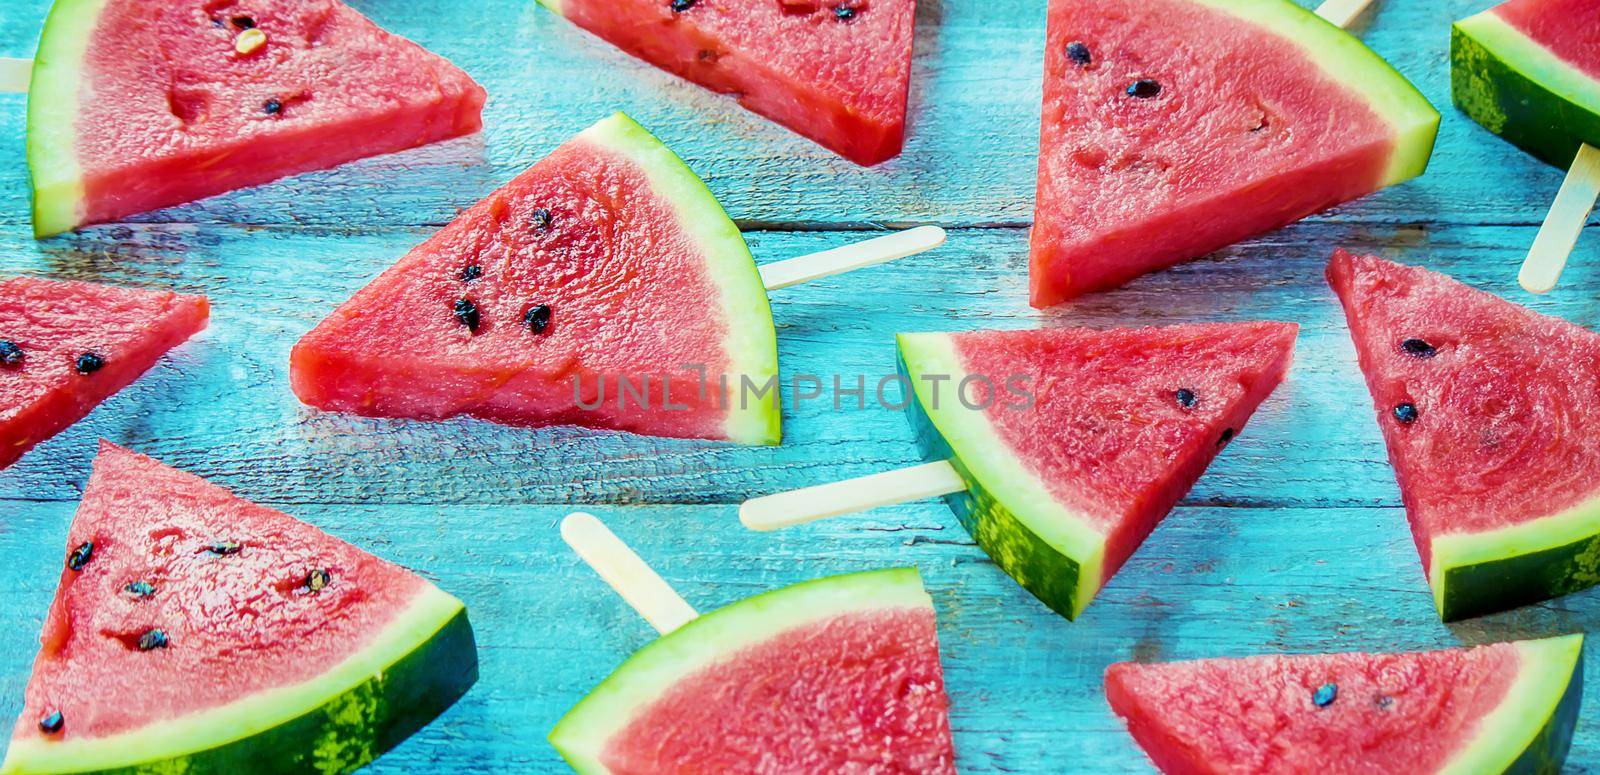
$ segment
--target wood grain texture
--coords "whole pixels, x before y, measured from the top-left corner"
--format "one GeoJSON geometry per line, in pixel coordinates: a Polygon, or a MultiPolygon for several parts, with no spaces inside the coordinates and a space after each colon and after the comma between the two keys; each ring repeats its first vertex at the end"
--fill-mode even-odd
{"type": "MultiPolygon", "coordinates": [[[[524,0],[356,0],[355,5],[382,24],[456,60],[491,90],[486,133],[478,137],[320,172],[40,243],[29,237],[22,98],[0,96],[0,271],[206,292],[214,301],[213,327],[101,408],[0,475],[0,584],[10,592],[0,611],[0,716],[15,712],[96,438],[104,436],[277,506],[425,574],[467,602],[480,639],[484,678],[455,709],[374,766],[376,772],[564,771],[543,736],[561,713],[652,634],[558,540],[557,521],[576,504],[600,515],[702,611],[778,585],[836,572],[915,563],[935,596],[963,772],[1142,772],[1149,766],[1103,703],[1099,675],[1108,662],[1288,651],[1421,648],[1593,629],[1600,621],[1600,594],[1591,592],[1446,628],[1435,618],[1343,319],[1320,274],[1335,245],[1425,264],[1543,311],[1600,327],[1600,235],[1586,233],[1558,290],[1538,299],[1516,289],[1515,272],[1563,174],[1519,153],[1448,108],[1448,22],[1489,5],[1487,0],[1384,0],[1361,33],[1444,110],[1440,147],[1427,177],[1114,291],[1042,315],[1025,306],[1026,227],[1031,216],[1044,0],[921,0],[910,140],[903,158],[864,171],[720,99],[632,60],[524,0]],[[578,130],[614,109],[627,109],[685,156],[744,227],[761,262],[844,244],[866,229],[924,221],[952,227],[949,244],[932,253],[773,294],[783,374],[869,379],[892,373],[894,331],[1278,318],[1304,326],[1292,377],[1076,624],[1052,615],[987,562],[943,506],[929,501],[767,535],[740,530],[733,506],[744,497],[917,462],[910,428],[898,411],[818,400],[785,406],[785,445],[758,449],[564,429],[518,430],[476,422],[412,423],[322,414],[300,406],[286,388],[287,352],[299,335],[438,225],[578,130]]],[[[0,55],[30,56],[48,0],[0,3],[0,55]]],[[[1600,772],[1600,714],[1584,711],[1568,773],[1600,772]]]]}

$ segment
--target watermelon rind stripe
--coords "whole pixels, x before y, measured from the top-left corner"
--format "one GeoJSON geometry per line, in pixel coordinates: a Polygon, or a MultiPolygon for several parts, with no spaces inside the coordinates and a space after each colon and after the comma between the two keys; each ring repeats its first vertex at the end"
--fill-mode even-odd
{"type": "Polygon", "coordinates": [[[932,608],[932,603],[915,568],[899,568],[834,576],[805,582],[748,598],[703,615],[637,651],[566,714],[549,734],[550,743],[580,775],[606,775],[609,771],[599,759],[611,738],[623,730],[637,714],[679,681],[735,653],[768,640],[787,631],[853,612],[932,608]]]}
{"type": "Polygon", "coordinates": [[[1483,775],[1491,773],[1554,775],[1559,772],[1568,752],[1577,719],[1582,694],[1583,634],[1512,643],[1519,653],[1518,675],[1497,707],[1478,721],[1476,733],[1440,770],[1438,775],[1483,775]]]}
{"type": "Polygon", "coordinates": [[[1452,95],[1457,106],[1479,124],[1540,159],[1564,169],[1571,164],[1581,143],[1600,146],[1600,83],[1532,39],[1491,10],[1455,23],[1452,32],[1452,95]]]}
{"type": "Polygon", "coordinates": [[[1496,612],[1576,592],[1600,584],[1600,495],[1558,513],[1522,523],[1478,533],[1449,533],[1433,536],[1430,541],[1429,581],[1441,619],[1449,621],[1496,612]]]}
{"type": "MultiPolygon", "coordinates": [[[[677,155],[626,114],[618,112],[581,133],[578,138],[624,156],[646,171],[652,190],[675,208],[679,226],[699,249],[705,261],[708,275],[718,286],[726,331],[724,344],[730,358],[726,434],[730,440],[748,444],[778,444],[781,437],[777,382],[777,353],[776,334],[767,293],[743,235],[702,181],[677,155]],[[760,395],[742,388],[743,378],[758,388],[771,388],[760,395]]],[[[671,369],[695,364],[666,364],[671,369]]]]}
{"type": "Polygon", "coordinates": [[[146,727],[102,738],[69,738],[63,741],[14,740],[0,769],[2,774],[110,772],[348,772],[363,766],[426,724],[459,698],[477,679],[477,660],[473,634],[461,601],[427,584],[411,603],[368,645],[316,678],[293,685],[266,690],[224,706],[173,719],[156,719],[146,727]]]}
{"type": "Polygon", "coordinates": [[[46,21],[32,69],[27,116],[27,157],[33,184],[33,217],[35,237],[41,238],[70,230],[83,221],[85,192],[76,147],[76,119],[79,108],[83,63],[106,0],[56,0],[46,21]]]}
{"type": "Polygon", "coordinates": [[[969,409],[956,398],[955,389],[968,374],[949,334],[919,333],[897,335],[901,372],[912,387],[913,398],[906,403],[925,459],[950,461],[968,485],[967,491],[946,496],[947,502],[973,538],[1001,569],[1058,614],[1075,620],[1101,587],[1106,538],[1083,516],[1067,508],[1052,495],[1047,484],[1024,465],[998,435],[983,411],[969,409]],[[947,378],[937,402],[929,376],[947,378]]]}
{"type": "Polygon", "coordinates": [[[1391,126],[1395,137],[1395,147],[1380,187],[1393,185],[1421,175],[1430,160],[1440,121],[1440,115],[1415,86],[1358,38],[1290,0],[1190,0],[1231,14],[1248,23],[1259,26],[1299,47],[1308,59],[1319,67],[1329,79],[1342,85],[1365,102],[1391,126]]]}

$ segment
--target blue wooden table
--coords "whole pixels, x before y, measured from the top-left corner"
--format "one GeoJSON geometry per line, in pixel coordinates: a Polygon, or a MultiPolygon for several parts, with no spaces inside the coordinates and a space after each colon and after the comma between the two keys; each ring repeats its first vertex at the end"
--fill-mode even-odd
{"type": "MultiPolygon", "coordinates": [[[[1488,0],[1387,0],[1359,32],[1444,110],[1439,149],[1426,177],[1112,292],[1043,314],[1026,307],[1026,237],[1032,209],[1044,0],[920,0],[909,141],[901,159],[862,170],[718,98],[625,56],[525,0],[353,0],[373,20],[457,62],[490,90],[483,135],[312,174],[40,243],[29,236],[22,96],[0,96],[0,271],[206,292],[215,304],[211,328],[131,387],[0,475],[0,715],[17,712],[70,520],[99,436],[111,439],[278,507],[426,575],[467,602],[481,644],[482,680],[453,710],[373,766],[379,772],[564,771],[543,737],[562,712],[654,634],[559,542],[556,523],[577,506],[598,513],[702,610],[794,581],[850,570],[917,564],[936,599],[960,768],[968,772],[1147,772],[1150,767],[1104,703],[1100,680],[1107,663],[1270,652],[1424,648],[1600,629],[1600,595],[1592,592],[1446,627],[1436,620],[1340,311],[1320,276],[1329,251],[1340,245],[1423,264],[1589,327],[1600,323],[1600,230],[1589,229],[1559,290],[1537,299],[1515,289],[1514,273],[1562,175],[1513,150],[1448,107],[1448,23],[1488,5],[1488,0]],[[518,430],[475,422],[413,423],[321,414],[298,405],[286,386],[290,345],[337,304],[457,212],[613,109],[626,109],[684,156],[741,224],[761,262],[842,244],[873,228],[935,222],[952,230],[941,251],[773,294],[783,374],[892,374],[894,331],[1278,318],[1303,324],[1296,368],[1247,429],[1075,624],[1053,615],[995,568],[939,502],[918,503],[773,534],[744,532],[734,514],[743,497],[919,462],[901,413],[814,401],[786,409],[784,446],[745,448],[567,429],[518,430]]],[[[49,0],[6,0],[0,7],[0,55],[31,56],[49,0]]],[[[1592,697],[1578,729],[1569,772],[1600,772],[1600,715],[1592,697]]],[[[1591,659],[1588,682],[1600,687],[1600,659],[1591,659]]]]}

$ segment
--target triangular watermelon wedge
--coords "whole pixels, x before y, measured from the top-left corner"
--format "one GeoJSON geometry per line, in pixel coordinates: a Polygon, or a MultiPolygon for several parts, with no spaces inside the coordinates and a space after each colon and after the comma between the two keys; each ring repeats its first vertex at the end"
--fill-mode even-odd
{"type": "Polygon", "coordinates": [[[1298,327],[1290,323],[1254,322],[1107,330],[1068,329],[899,335],[902,373],[914,388],[908,407],[927,458],[951,461],[969,488],[946,499],[975,540],[1003,570],[1056,612],[1074,619],[1189,489],[1283,378],[1290,364],[1298,327]]]}
{"type": "Polygon", "coordinates": [[[1439,651],[1383,654],[1353,653],[1216,659],[1162,664],[1115,663],[1106,671],[1105,690],[1112,709],[1125,719],[1133,736],[1165,775],[1321,775],[1558,773],[1569,750],[1582,696],[1583,635],[1439,651]]]}
{"type": "Polygon", "coordinates": [[[1328,280],[1342,301],[1399,485],[1412,532],[1441,617],[1450,620],[1499,611],[1588,588],[1600,581],[1595,567],[1600,553],[1600,445],[1588,434],[1600,389],[1600,335],[1559,319],[1540,315],[1440,274],[1371,257],[1355,257],[1341,249],[1327,267],[1328,280]]]}
{"type": "Polygon", "coordinates": [[[670,150],[620,112],[586,130],[463,214],[372,282],[304,337],[292,350],[291,379],[294,392],[310,406],[365,415],[429,419],[468,415],[512,425],[570,424],[667,436],[773,443],[779,439],[775,334],[766,292],[742,235],[699,179],[670,150]]]}
{"type": "Polygon", "coordinates": [[[1358,40],[1290,0],[1050,0],[1035,222],[1031,239],[1031,303],[1040,308],[1089,292],[1113,288],[1137,276],[1205,254],[1422,173],[1430,156],[1440,116],[1413,86],[1358,40]]]}
{"type": "Polygon", "coordinates": [[[33,447],[81,419],[104,400],[136,380],[165,353],[205,327],[209,310],[207,298],[164,291],[133,289],[90,283],[18,277],[0,281],[0,469],[10,465],[33,447]]]}
{"type": "Polygon", "coordinates": [[[482,88],[449,62],[383,30],[338,0],[56,0],[41,37],[29,93],[28,158],[34,186],[34,230],[41,237],[315,170],[477,131],[486,96],[482,88]]]}
{"type": "Polygon", "coordinates": [[[707,88],[736,96],[742,105],[861,165],[874,165],[899,154],[903,144],[914,32],[915,0],[540,0],[543,5],[640,59],[707,88]]]}
{"type": "Polygon", "coordinates": [[[829,577],[762,594],[705,614],[638,651],[568,713],[550,734],[551,742],[577,772],[587,775],[634,773],[784,773],[788,775],[831,775],[844,772],[955,775],[954,758],[933,606],[916,569],[893,569],[829,577]]]}
{"type": "Polygon", "coordinates": [[[348,772],[372,760],[438,715],[466,691],[477,676],[475,644],[462,603],[417,576],[272,509],[253,504],[191,475],[105,442],[69,533],[60,585],[45,622],[40,651],[0,773],[112,771],[169,772],[348,772]]]}

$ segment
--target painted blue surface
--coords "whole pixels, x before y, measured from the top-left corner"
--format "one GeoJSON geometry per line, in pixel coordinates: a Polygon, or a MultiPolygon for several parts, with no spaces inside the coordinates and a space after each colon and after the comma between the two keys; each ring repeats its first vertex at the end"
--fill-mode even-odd
{"type": "MultiPolygon", "coordinates": [[[[560,714],[652,634],[561,546],[555,524],[577,504],[599,513],[699,607],[710,608],[774,586],[841,571],[915,563],[924,572],[938,607],[960,766],[966,772],[1145,772],[1149,766],[1104,704],[1099,677],[1108,662],[1288,651],[1421,648],[1595,629],[1600,599],[1594,592],[1447,627],[1436,620],[1341,316],[1320,274],[1336,244],[1428,265],[1585,326],[1600,323],[1600,232],[1589,230],[1560,289],[1538,299],[1515,290],[1513,274],[1562,175],[1516,152],[1448,108],[1448,22],[1488,5],[1484,0],[1385,0],[1361,34],[1446,109],[1438,154],[1427,177],[1076,305],[1040,315],[1025,306],[1026,228],[1031,212],[1044,0],[921,1],[911,135],[903,158],[863,171],[715,97],[629,59],[529,3],[506,0],[357,0],[375,21],[457,61],[491,90],[483,136],[321,172],[37,244],[28,236],[21,97],[0,97],[0,270],[207,292],[216,306],[211,329],[83,421],[0,474],[0,714],[15,713],[57,572],[66,530],[98,437],[110,438],[276,506],[425,574],[467,602],[482,646],[483,680],[457,707],[374,766],[375,771],[563,771],[543,736],[560,714]],[[557,429],[526,431],[466,421],[426,424],[327,416],[300,407],[286,389],[287,349],[327,311],[456,212],[612,109],[626,109],[683,154],[746,229],[759,261],[845,243],[859,230],[920,221],[952,227],[950,244],[934,254],[773,294],[784,374],[892,374],[893,331],[1281,317],[1304,325],[1293,376],[1076,624],[1055,617],[993,567],[939,502],[918,503],[765,536],[742,531],[733,505],[744,497],[917,462],[910,429],[898,411],[810,402],[786,409],[784,447],[754,449],[557,429]]],[[[0,55],[30,56],[47,2],[10,0],[0,5],[0,55]]],[[[1585,710],[1568,772],[1600,771],[1600,716],[1585,710]]]]}

